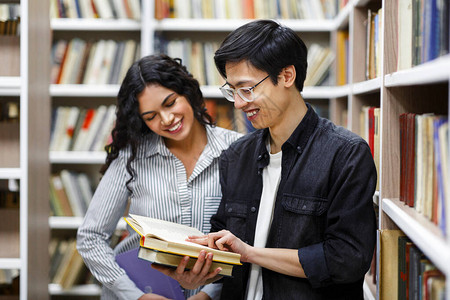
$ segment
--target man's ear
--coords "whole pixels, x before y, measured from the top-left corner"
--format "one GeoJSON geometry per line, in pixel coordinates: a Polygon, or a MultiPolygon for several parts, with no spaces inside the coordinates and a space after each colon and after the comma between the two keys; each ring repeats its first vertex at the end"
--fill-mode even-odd
{"type": "Polygon", "coordinates": [[[281,73],[281,79],[280,81],[284,86],[289,88],[290,87],[295,84],[296,74],[295,66],[291,65],[284,68],[283,69],[281,73]]]}

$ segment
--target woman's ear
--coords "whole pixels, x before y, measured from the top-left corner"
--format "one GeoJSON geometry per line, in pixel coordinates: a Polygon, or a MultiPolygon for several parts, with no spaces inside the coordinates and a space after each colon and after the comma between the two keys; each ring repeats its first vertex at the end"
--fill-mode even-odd
{"type": "Polygon", "coordinates": [[[290,87],[293,85],[295,85],[296,73],[295,67],[292,65],[291,65],[284,68],[283,69],[281,73],[281,83],[286,87],[290,87]]]}

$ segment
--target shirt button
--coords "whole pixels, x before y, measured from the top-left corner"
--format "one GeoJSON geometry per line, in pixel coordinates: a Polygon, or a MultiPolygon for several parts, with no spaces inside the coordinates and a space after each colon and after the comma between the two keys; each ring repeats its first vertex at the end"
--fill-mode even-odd
{"type": "Polygon", "coordinates": [[[234,210],[232,208],[228,208],[228,212],[230,213],[234,210]]]}
{"type": "Polygon", "coordinates": [[[301,147],[299,145],[297,148],[298,151],[301,151],[301,147]]]}
{"type": "Polygon", "coordinates": [[[303,205],[302,209],[306,209],[308,207],[305,205],[303,205]]]}
{"type": "Polygon", "coordinates": [[[254,212],[252,213],[256,212],[256,207],[251,207],[251,212],[254,212]]]}

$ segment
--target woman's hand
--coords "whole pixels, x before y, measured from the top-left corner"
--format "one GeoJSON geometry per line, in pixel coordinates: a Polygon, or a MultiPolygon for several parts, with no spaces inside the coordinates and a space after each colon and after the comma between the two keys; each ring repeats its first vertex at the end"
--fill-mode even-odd
{"type": "Polygon", "coordinates": [[[204,292],[201,291],[195,295],[192,296],[187,299],[188,300],[211,300],[211,299],[208,294],[207,294],[204,292]]]}
{"type": "Polygon", "coordinates": [[[175,269],[162,266],[163,265],[152,264],[152,268],[153,268],[169,276],[178,281],[183,288],[188,289],[195,289],[203,285],[208,284],[217,280],[222,277],[218,275],[222,268],[218,268],[211,272],[209,272],[212,263],[213,253],[207,253],[203,249],[200,253],[198,258],[191,270],[186,271],[187,262],[189,261],[189,257],[185,256],[181,261],[177,268],[175,269]]]}
{"type": "Polygon", "coordinates": [[[234,235],[229,231],[225,230],[221,230],[221,231],[208,234],[204,236],[189,236],[187,241],[192,242],[199,244],[209,246],[207,247],[218,249],[224,251],[229,251],[241,254],[241,262],[248,262],[249,257],[251,251],[253,247],[245,243],[234,235]]]}
{"type": "Polygon", "coordinates": [[[158,294],[154,294],[148,293],[150,294],[145,294],[138,298],[138,300],[169,300],[169,299],[163,296],[157,295],[158,294]]]}

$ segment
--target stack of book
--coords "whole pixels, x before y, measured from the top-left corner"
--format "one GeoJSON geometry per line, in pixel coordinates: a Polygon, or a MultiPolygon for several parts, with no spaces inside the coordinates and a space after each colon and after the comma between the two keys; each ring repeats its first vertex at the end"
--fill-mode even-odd
{"type": "Polygon", "coordinates": [[[186,241],[189,236],[201,236],[204,234],[196,229],[185,225],[137,215],[130,214],[130,217],[125,217],[125,221],[141,236],[138,256],[142,259],[171,267],[177,267],[185,255],[190,257],[187,266],[188,269],[192,268],[202,250],[213,254],[213,262],[210,269],[212,271],[219,267],[222,269],[219,275],[226,276],[232,276],[233,267],[240,264],[240,254],[215,249],[186,241]]]}

